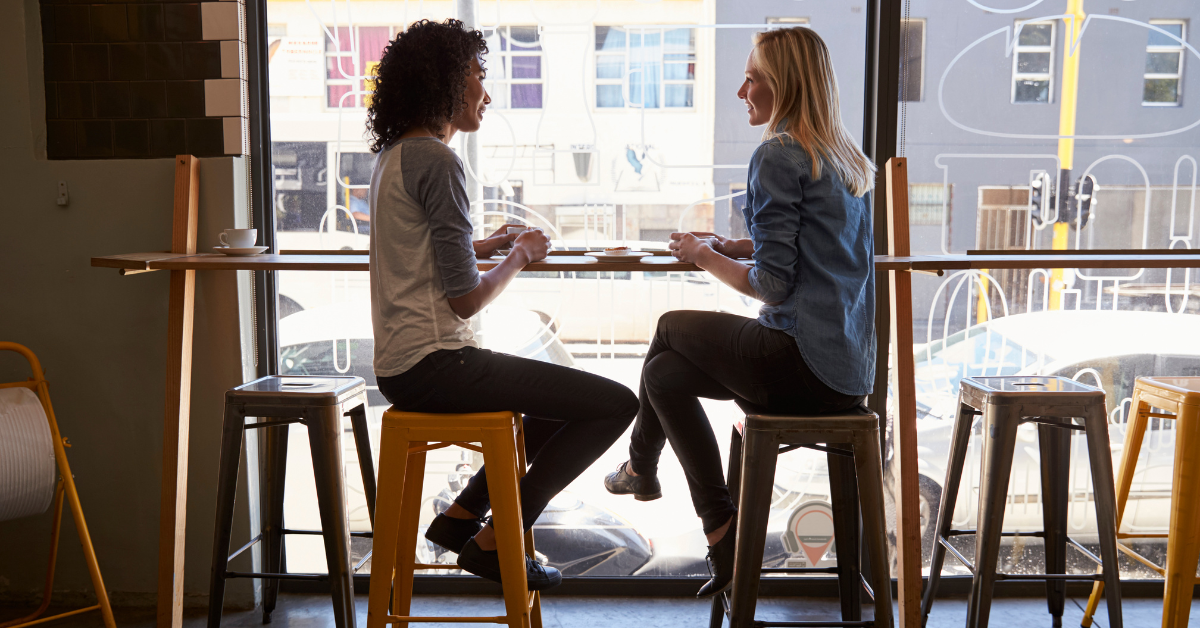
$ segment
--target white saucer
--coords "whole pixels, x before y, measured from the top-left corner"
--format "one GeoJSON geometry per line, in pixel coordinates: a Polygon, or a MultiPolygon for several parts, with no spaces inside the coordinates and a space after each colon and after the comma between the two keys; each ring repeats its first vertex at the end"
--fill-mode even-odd
{"type": "Polygon", "coordinates": [[[653,256],[652,253],[640,251],[621,250],[619,251],[588,251],[583,254],[589,256],[599,259],[603,259],[607,261],[638,262],[641,258],[653,256]]]}
{"type": "Polygon", "coordinates": [[[241,248],[233,248],[225,246],[217,246],[213,249],[220,253],[231,256],[253,256],[261,253],[269,248],[265,246],[256,246],[241,248]]]}

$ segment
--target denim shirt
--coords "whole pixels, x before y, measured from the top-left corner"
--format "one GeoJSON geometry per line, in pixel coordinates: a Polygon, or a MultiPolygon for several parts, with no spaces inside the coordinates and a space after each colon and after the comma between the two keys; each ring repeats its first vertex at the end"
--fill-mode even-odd
{"type": "Polygon", "coordinates": [[[867,395],[873,390],[876,356],[873,245],[869,196],[855,197],[832,167],[823,162],[820,179],[813,179],[811,157],[787,135],[762,143],[754,152],[749,165],[746,205],[743,212],[754,246],[754,265],[748,280],[765,302],[757,319],[763,326],[784,331],[795,338],[805,363],[820,380],[833,389],[847,395],[867,395]]]}

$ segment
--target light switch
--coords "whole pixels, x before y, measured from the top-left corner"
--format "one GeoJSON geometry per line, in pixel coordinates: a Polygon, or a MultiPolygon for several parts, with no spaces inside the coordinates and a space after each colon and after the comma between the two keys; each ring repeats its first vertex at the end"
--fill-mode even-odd
{"type": "Polygon", "coordinates": [[[57,186],[58,193],[56,201],[57,205],[62,206],[68,206],[69,200],[67,182],[64,180],[58,182],[58,188],[57,186]]]}

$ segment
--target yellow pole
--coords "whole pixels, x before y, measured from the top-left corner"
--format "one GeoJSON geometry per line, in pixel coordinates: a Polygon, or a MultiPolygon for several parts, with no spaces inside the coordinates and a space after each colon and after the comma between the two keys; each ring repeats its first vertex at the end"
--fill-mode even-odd
{"type": "MultiPolygon", "coordinates": [[[[1059,136],[1075,136],[1078,89],[1078,75],[1081,52],[1080,33],[1085,16],[1083,8],[1084,0],[1067,0],[1066,14],[1074,19],[1064,18],[1068,38],[1064,36],[1059,136]]],[[[1073,137],[1059,138],[1058,153],[1060,165],[1057,199],[1060,210],[1073,206],[1073,199],[1068,198],[1075,146],[1073,137]]],[[[1061,293],[1065,286],[1062,269],[1052,269],[1048,309],[1056,310],[1061,308],[1061,293]]],[[[1061,215],[1053,227],[1052,250],[1064,250],[1068,249],[1069,225],[1061,215]]]]}
{"type": "Polygon", "coordinates": [[[980,292],[977,301],[977,324],[981,324],[988,321],[988,302],[989,280],[987,274],[987,269],[980,269],[979,279],[978,283],[980,292]]]}

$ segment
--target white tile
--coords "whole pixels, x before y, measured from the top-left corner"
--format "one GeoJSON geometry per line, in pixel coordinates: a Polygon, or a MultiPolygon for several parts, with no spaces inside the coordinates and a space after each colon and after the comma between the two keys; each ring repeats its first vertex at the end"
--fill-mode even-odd
{"type": "Polygon", "coordinates": [[[243,116],[242,97],[244,81],[238,79],[210,79],[205,81],[205,115],[211,117],[233,116],[238,117],[243,116]]]}
{"type": "Polygon", "coordinates": [[[206,40],[243,40],[241,22],[242,5],[235,2],[202,2],[201,6],[202,18],[202,37],[206,40]]]}
{"type": "Polygon", "coordinates": [[[228,155],[239,155],[244,154],[245,140],[246,119],[241,117],[225,117],[223,120],[223,130],[224,152],[228,155]]]}
{"type": "Polygon", "coordinates": [[[244,43],[234,40],[220,41],[221,71],[222,78],[230,79],[237,78],[246,78],[242,75],[243,69],[244,43]]]}

